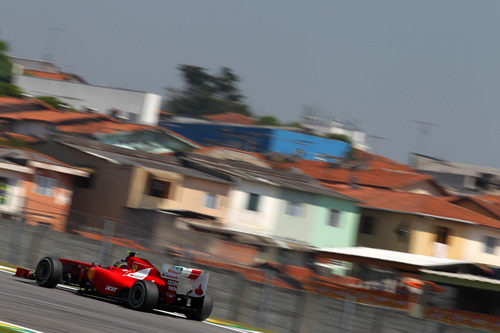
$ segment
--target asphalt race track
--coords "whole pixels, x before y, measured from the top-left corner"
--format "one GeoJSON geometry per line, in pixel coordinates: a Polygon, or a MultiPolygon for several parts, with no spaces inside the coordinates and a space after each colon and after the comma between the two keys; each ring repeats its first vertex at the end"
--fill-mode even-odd
{"type": "Polygon", "coordinates": [[[161,313],[145,313],[132,310],[120,304],[78,295],[76,292],[60,288],[50,289],[40,287],[30,280],[21,279],[0,271],[0,320],[15,324],[46,333],[57,332],[71,333],[78,332],[192,332],[214,333],[219,332],[229,333],[233,331],[228,329],[211,325],[207,323],[191,321],[178,316],[161,313]]]}

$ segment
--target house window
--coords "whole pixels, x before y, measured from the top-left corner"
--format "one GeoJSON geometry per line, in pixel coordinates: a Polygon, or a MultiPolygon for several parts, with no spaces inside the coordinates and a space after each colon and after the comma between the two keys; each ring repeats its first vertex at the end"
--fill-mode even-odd
{"type": "Polygon", "coordinates": [[[171,184],[170,182],[165,181],[154,178],[150,178],[148,190],[148,195],[155,197],[162,198],[167,198],[169,197],[171,184]]]}
{"type": "Polygon", "coordinates": [[[444,244],[448,244],[449,229],[446,227],[437,227],[436,232],[436,242],[439,243],[444,244]]]}
{"type": "Polygon", "coordinates": [[[8,181],[8,179],[4,177],[0,177],[0,204],[6,204],[7,202],[8,181]]]}
{"type": "Polygon", "coordinates": [[[299,202],[293,201],[288,201],[287,204],[285,212],[288,215],[298,217],[302,217],[303,213],[303,204],[299,202]]]}
{"type": "Polygon", "coordinates": [[[258,209],[259,199],[259,195],[254,193],[250,193],[249,195],[246,209],[249,210],[253,211],[257,211],[258,209]]]}
{"type": "Polygon", "coordinates": [[[490,254],[494,254],[495,252],[497,240],[496,238],[489,236],[484,236],[483,240],[484,246],[484,252],[490,254]]]}
{"type": "Polygon", "coordinates": [[[48,177],[37,175],[36,175],[34,181],[35,179],[36,189],[36,193],[41,195],[48,196],[52,196],[52,189],[56,184],[56,180],[48,177]]]}
{"type": "Polygon", "coordinates": [[[82,188],[91,189],[95,180],[95,175],[96,174],[92,173],[87,177],[75,177],[75,187],[82,188]]]}
{"type": "Polygon", "coordinates": [[[375,224],[376,222],[374,217],[368,216],[363,216],[361,217],[360,226],[360,233],[367,234],[374,234],[375,232],[375,224]]]}
{"type": "Polygon", "coordinates": [[[204,202],[204,206],[208,208],[212,208],[212,209],[216,208],[216,194],[214,193],[207,192],[206,194],[205,192],[204,202]]]}
{"type": "Polygon", "coordinates": [[[340,213],[338,210],[332,209],[331,208],[330,212],[328,225],[334,227],[339,227],[340,225],[340,213]]]}

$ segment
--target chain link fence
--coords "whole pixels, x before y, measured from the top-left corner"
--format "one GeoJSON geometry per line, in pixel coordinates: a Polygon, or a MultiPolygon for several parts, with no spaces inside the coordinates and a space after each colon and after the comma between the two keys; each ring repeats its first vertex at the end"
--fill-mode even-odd
{"type": "MultiPolygon", "coordinates": [[[[181,256],[167,252],[165,246],[158,246],[158,236],[152,226],[159,221],[149,221],[144,217],[137,217],[126,222],[92,216],[79,212],[71,212],[68,222],[68,232],[57,232],[42,224],[36,226],[27,224],[22,216],[10,219],[0,219],[0,261],[9,264],[34,268],[39,258],[49,255],[87,262],[96,262],[107,266],[123,258],[126,250],[136,250],[158,267],[163,263],[171,263],[210,271],[209,291],[214,297],[213,317],[235,321],[277,332],[309,332],[313,333],[330,332],[418,332],[427,333],[476,332],[479,330],[463,327],[459,327],[439,322],[411,317],[404,310],[385,307],[360,304],[357,299],[347,295],[344,299],[338,299],[300,289],[284,288],[276,283],[278,278],[274,271],[264,271],[262,281],[251,280],[240,270],[233,270],[193,259],[190,255],[181,256]],[[156,246],[147,246],[153,242],[156,246]]],[[[191,242],[202,242],[204,235],[193,235],[193,239],[176,235],[170,237],[166,236],[163,244],[183,248],[188,254],[191,242]]]]}

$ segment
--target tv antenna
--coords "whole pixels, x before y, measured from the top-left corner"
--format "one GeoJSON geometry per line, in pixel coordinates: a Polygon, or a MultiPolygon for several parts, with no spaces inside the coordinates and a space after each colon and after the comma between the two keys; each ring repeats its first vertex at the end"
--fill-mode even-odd
{"type": "Polygon", "coordinates": [[[415,153],[421,153],[423,152],[424,140],[425,137],[429,137],[431,133],[431,127],[436,125],[433,123],[424,121],[416,120],[411,120],[411,122],[416,123],[418,126],[418,131],[416,145],[415,150],[416,148],[415,153]]]}

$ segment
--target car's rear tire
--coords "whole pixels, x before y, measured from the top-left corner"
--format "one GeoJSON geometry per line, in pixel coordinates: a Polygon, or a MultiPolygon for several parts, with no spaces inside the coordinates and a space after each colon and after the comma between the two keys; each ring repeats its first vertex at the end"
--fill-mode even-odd
{"type": "Polygon", "coordinates": [[[38,263],[36,267],[35,274],[35,279],[38,285],[49,288],[53,288],[61,281],[63,272],[63,266],[61,262],[57,258],[49,257],[43,257],[38,263]]]}
{"type": "Polygon", "coordinates": [[[210,294],[206,293],[204,297],[200,298],[192,298],[191,302],[193,307],[192,311],[186,312],[185,314],[188,319],[192,320],[203,321],[207,319],[210,315],[212,311],[213,307],[213,299],[210,294]]]}
{"type": "Polygon", "coordinates": [[[137,280],[132,286],[129,291],[128,298],[128,302],[129,306],[133,309],[147,312],[152,311],[154,307],[158,304],[159,298],[159,293],[158,288],[154,282],[142,280],[137,280]]]}

